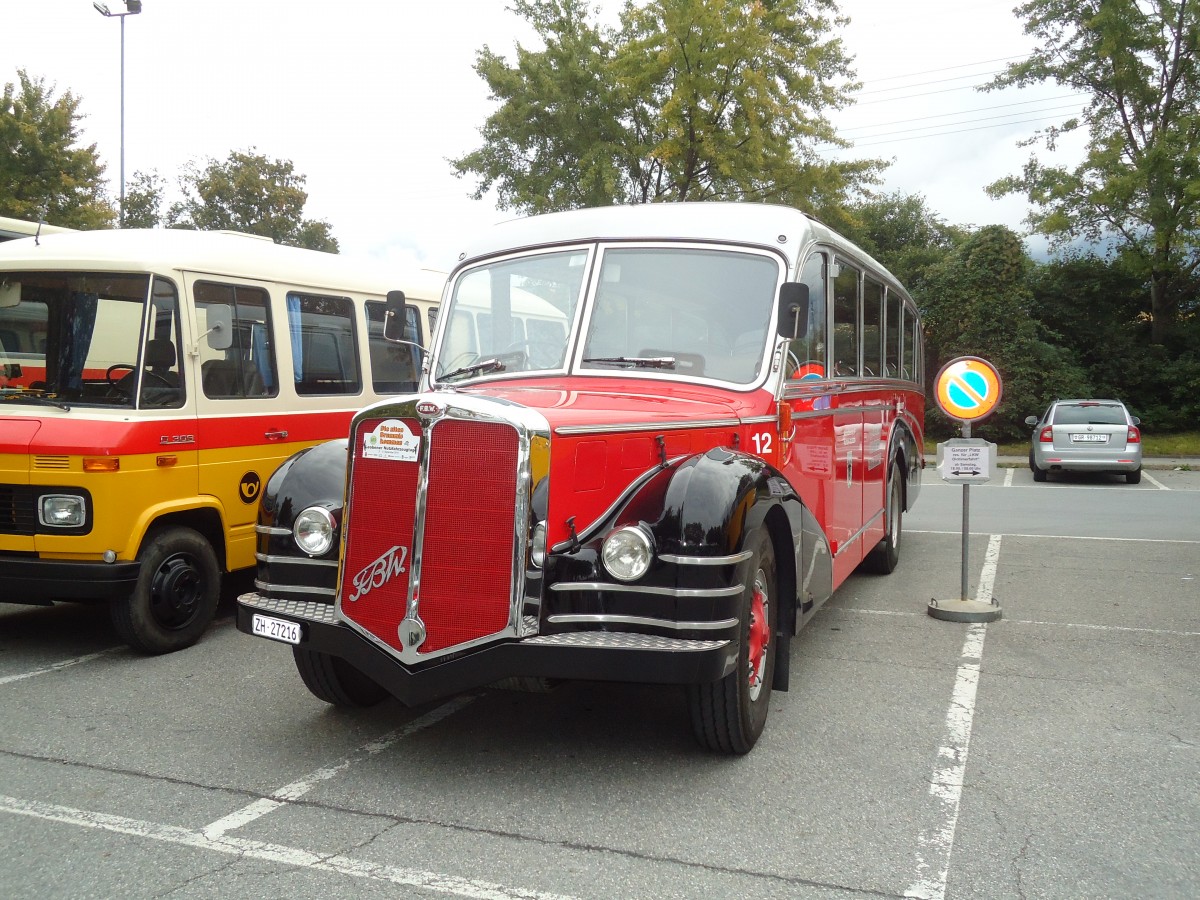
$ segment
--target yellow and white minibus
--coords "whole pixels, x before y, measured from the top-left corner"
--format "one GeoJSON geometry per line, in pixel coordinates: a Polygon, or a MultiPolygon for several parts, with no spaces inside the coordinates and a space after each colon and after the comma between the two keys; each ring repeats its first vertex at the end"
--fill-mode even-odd
{"type": "Polygon", "coordinates": [[[1,601],[44,604],[60,600],[108,600],[118,635],[145,653],[171,652],[196,642],[215,614],[222,574],[255,565],[255,524],[261,490],[278,465],[295,452],[346,434],[352,413],[383,396],[414,390],[446,275],[426,270],[397,273],[330,254],[276,245],[268,239],[243,234],[173,230],[113,230],[57,233],[0,243],[0,565],[1,601]],[[404,342],[384,340],[385,296],[394,289],[406,295],[404,342]]]}

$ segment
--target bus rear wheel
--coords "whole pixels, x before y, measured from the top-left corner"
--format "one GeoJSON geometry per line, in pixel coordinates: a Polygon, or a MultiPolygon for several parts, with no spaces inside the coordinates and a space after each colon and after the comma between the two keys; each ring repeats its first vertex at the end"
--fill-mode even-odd
{"type": "Polygon", "coordinates": [[[735,669],[719,681],[688,686],[688,698],[694,733],[699,743],[711,751],[729,754],[745,754],[751,750],[765,728],[774,673],[779,602],[774,551],[769,535],[760,529],[748,543],[754,554],[738,570],[744,588],[740,610],[739,643],[735,669]]]}
{"type": "Polygon", "coordinates": [[[886,535],[865,557],[863,565],[864,570],[877,574],[890,574],[899,563],[903,518],[903,469],[899,463],[894,463],[890,471],[887,490],[887,502],[885,510],[886,535]]]}
{"type": "Polygon", "coordinates": [[[300,647],[292,647],[298,673],[308,690],[317,698],[327,703],[340,707],[361,708],[377,704],[388,696],[387,690],[342,658],[300,647]]]}
{"type": "Polygon", "coordinates": [[[114,600],[110,608],[113,625],[119,636],[133,648],[148,654],[161,654],[183,649],[195,643],[211,623],[219,600],[220,570],[213,547],[203,536],[189,528],[176,527],[162,530],[150,536],[139,554],[141,568],[136,585],[128,596],[114,600]]]}

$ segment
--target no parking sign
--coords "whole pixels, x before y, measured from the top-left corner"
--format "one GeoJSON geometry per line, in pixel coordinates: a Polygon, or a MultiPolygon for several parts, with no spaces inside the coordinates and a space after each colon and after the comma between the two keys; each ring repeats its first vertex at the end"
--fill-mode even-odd
{"type": "Polygon", "coordinates": [[[946,415],[966,424],[981,420],[994,411],[1002,396],[1002,381],[997,370],[990,362],[978,357],[964,356],[952,360],[944,365],[938,374],[935,383],[935,397],[939,406],[946,415]]]}

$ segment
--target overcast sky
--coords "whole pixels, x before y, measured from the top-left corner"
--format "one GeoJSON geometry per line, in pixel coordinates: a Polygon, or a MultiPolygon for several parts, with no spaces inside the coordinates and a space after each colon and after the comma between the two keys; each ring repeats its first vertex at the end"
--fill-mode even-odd
{"type": "MultiPolygon", "coordinates": [[[[144,0],[142,13],[125,19],[125,174],[156,169],[172,186],[183,164],[246,149],[293,162],[309,193],[306,217],[328,220],[344,254],[449,269],[469,233],[510,216],[467,196],[473,185],[454,178],[447,160],[477,147],[480,127],[491,109],[484,84],[471,67],[483,44],[511,59],[516,42],[532,45],[532,31],[499,0],[434,3],[411,0],[241,0],[235,4],[188,0],[144,0]]],[[[982,186],[1019,169],[1031,151],[1016,147],[1017,140],[1079,109],[1084,100],[1056,87],[982,94],[968,89],[1033,47],[1011,11],[1017,0],[842,0],[841,8],[853,20],[841,35],[864,83],[859,105],[834,117],[844,134],[859,144],[851,155],[892,159],[884,189],[923,194],[944,220],[962,224],[1002,223],[1019,228],[1026,208],[1021,198],[990,201],[982,186]]],[[[0,83],[15,82],[20,69],[82,99],[84,141],[96,144],[115,198],[119,191],[121,23],[101,16],[89,0],[9,0],[0,5],[0,83]]],[[[602,0],[604,20],[615,23],[619,0],[602,0]]],[[[107,0],[113,13],[126,9],[123,0],[107,0]]]]}

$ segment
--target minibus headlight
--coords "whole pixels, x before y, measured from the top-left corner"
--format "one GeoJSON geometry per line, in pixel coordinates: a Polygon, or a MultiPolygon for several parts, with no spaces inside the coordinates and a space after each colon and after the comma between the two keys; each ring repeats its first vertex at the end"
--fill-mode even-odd
{"type": "Polygon", "coordinates": [[[544,522],[540,522],[534,526],[531,542],[530,557],[532,563],[535,567],[540,569],[544,567],[545,562],[546,544],[546,527],[544,522]]]}
{"type": "Polygon", "coordinates": [[[82,496],[72,495],[45,495],[41,497],[39,520],[42,526],[68,528],[83,526],[86,520],[86,502],[82,496]]]}
{"type": "Polygon", "coordinates": [[[654,555],[653,541],[646,531],[635,525],[616,530],[607,537],[602,545],[601,556],[604,567],[612,576],[622,581],[633,581],[639,579],[647,572],[654,555]]]}
{"type": "Polygon", "coordinates": [[[324,555],[332,546],[335,538],[336,524],[331,513],[323,507],[308,507],[297,516],[293,528],[293,533],[296,544],[306,553],[313,557],[324,555]]]}

